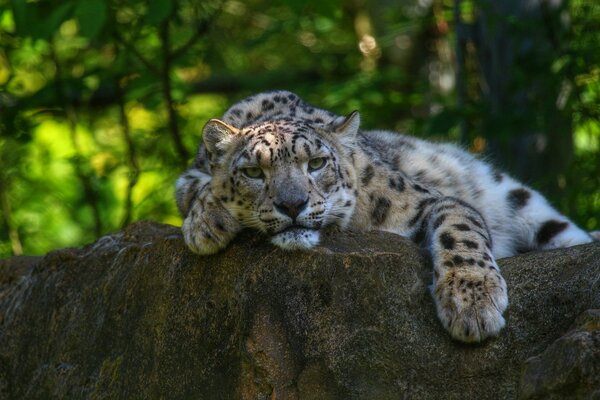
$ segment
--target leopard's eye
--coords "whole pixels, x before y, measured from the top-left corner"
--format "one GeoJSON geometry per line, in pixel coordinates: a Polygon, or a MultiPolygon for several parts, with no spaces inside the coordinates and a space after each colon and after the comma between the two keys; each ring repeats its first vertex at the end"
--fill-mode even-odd
{"type": "Polygon", "coordinates": [[[320,169],[324,167],[326,163],[326,158],[322,157],[317,157],[319,158],[314,158],[309,161],[308,164],[308,170],[312,172],[320,169]]]}
{"type": "Polygon", "coordinates": [[[246,176],[253,179],[257,179],[261,178],[265,175],[264,174],[261,168],[257,167],[248,167],[242,169],[242,173],[246,176]]]}

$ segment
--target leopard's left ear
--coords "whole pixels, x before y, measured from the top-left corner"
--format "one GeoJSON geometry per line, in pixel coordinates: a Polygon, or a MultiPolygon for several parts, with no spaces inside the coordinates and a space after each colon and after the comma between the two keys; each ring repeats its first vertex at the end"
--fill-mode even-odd
{"type": "Polygon", "coordinates": [[[354,143],[357,134],[359,130],[360,124],[360,115],[358,111],[354,111],[345,117],[340,117],[334,120],[333,124],[334,132],[339,135],[344,144],[349,145],[354,143]]]}
{"type": "Polygon", "coordinates": [[[240,130],[218,119],[212,119],[204,126],[203,133],[203,140],[207,150],[210,154],[219,156],[225,152],[228,145],[239,132],[240,130]]]}

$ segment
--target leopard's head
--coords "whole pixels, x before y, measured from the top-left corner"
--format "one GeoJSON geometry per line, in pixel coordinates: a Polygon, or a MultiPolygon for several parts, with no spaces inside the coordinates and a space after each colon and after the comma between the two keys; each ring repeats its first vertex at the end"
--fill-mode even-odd
{"type": "Polygon", "coordinates": [[[215,118],[205,125],[203,139],[209,155],[212,176],[211,189],[224,206],[244,227],[256,229],[270,236],[272,243],[287,249],[309,248],[318,244],[321,230],[329,226],[345,227],[351,218],[357,199],[356,173],[353,163],[353,151],[360,121],[359,113],[355,112],[346,117],[340,117],[329,123],[317,124],[311,121],[290,118],[259,123],[239,129],[215,118]]]}

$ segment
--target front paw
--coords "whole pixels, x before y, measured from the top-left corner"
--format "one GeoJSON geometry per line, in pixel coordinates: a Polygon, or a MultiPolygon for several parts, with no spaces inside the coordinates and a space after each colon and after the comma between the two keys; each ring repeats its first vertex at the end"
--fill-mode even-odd
{"type": "Polygon", "coordinates": [[[241,229],[239,223],[221,206],[215,203],[199,201],[192,205],[188,215],[185,219],[181,228],[186,245],[194,252],[198,254],[205,255],[213,254],[225,248],[241,229]]]}
{"type": "Polygon", "coordinates": [[[454,268],[446,271],[445,275],[440,277],[434,284],[433,293],[439,318],[444,326],[455,339],[465,342],[479,342],[490,336],[496,336],[506,323],[502,315],[508,304],[506,284],[497,269],[485,268],[486,271],[454,268]]]}

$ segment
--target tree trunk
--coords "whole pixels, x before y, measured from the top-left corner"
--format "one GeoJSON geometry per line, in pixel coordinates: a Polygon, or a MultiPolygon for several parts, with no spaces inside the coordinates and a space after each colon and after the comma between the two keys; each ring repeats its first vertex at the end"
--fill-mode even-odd
{"type": "Polygon", "coordinates": [[[477,13],[472,32],[478,68],[482,112],[481,131],[476,133],[488,138],[490,152],[502,167],[507,168],[525,182],[535,181],[551,192],[557,189],[560,176],[567,167],[573,153],[571,119],[568,98],[568,85],[564,77],[552,71],[552,65],[561,53],[562,39],[567,28],[563,18],[567,5],[566,1],[558,0],[551,3],[540,0],[525,1],[519,0],[480,0],[477,4],[477,13]]]}

